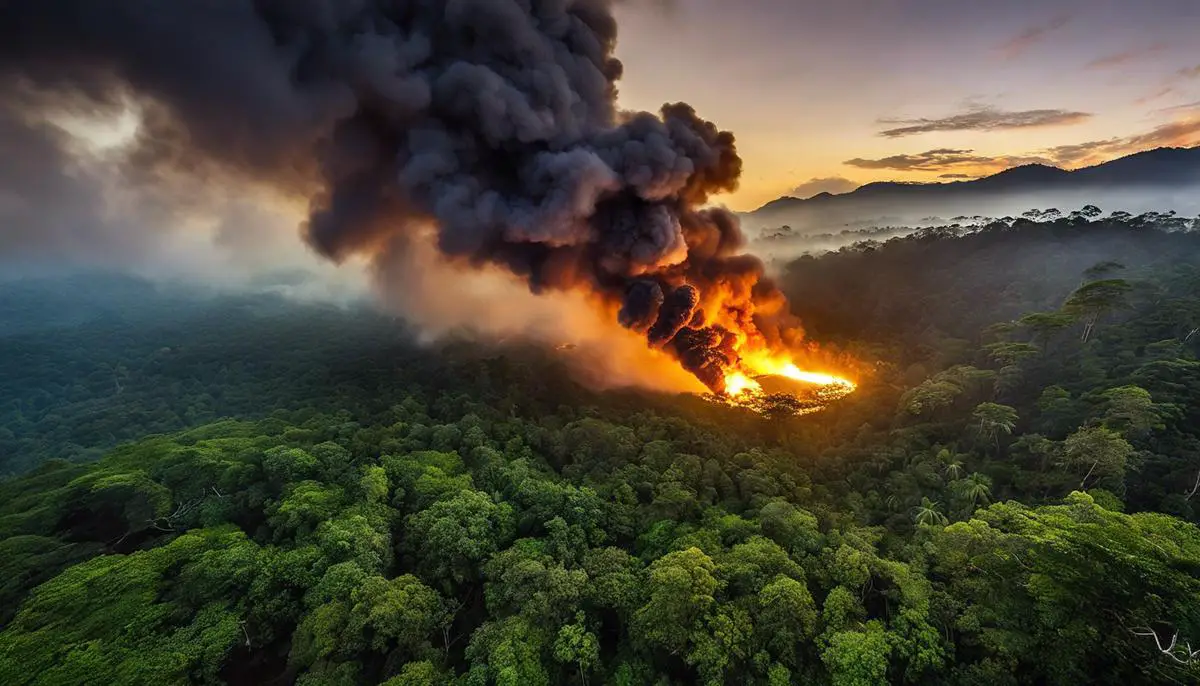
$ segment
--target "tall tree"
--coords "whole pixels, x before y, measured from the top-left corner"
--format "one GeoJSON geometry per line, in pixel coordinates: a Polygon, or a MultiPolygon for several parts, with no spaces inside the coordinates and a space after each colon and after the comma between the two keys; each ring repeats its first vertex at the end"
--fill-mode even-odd
{"type": "Polygon", "coordinates": [[[1011,406],[988,402],[977,405],[972,414],[973,419],[977,422],[977,430],[981,437],[985,438],[999,446],[999,436],[1011,434],[1016,425],[1018,418],[1017,410],[1011,406]]]}
{"type": "Polygon", "coordinates": [[[1144,434],[1152,429],[1162,427],[1161,421],[1164,410],[1153,399],[1150,393],[1140,386],[1130,385],[1107,390],[1102,394],[1106,405],[1102,419],[1103,425],[1130,437],[1144,434]]]}
{"type": "Polygon", "coordinates": [[[1121,480],[1124,476],[1127,461],[1134,451],[1133,447],[1117,433],[1105,427],[1085,427],[1072,434],[1064,441],[1063,448],[1064,461],[1066,466],[1077,471],[1082,471],[1083,475],[1078,488],[1085,489],[1090,482],[1095,483],[1104,479],[1121,480]]]}
{"type": "Polygon", "coordinates": [[[1132,289],[1132,285],[1123,279],[1108,279],[1086,283],[1071,294],[1067,299],[1062,309],[1063,313],[1071,316],[1084,324],[1081,339],[1085,343],[1089,340],[1099,320],[1106,314],[1115,310],[1129,307],[1128,296],[1132,289]]]}

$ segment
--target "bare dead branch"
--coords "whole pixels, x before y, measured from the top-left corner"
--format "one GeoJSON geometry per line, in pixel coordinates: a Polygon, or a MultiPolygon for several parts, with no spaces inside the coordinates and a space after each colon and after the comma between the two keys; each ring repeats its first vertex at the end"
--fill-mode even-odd
{"type": "Polygon", "coordinates": [[[176,531],[176,521],[186,516],[196,509],[208,497],[203,495],[191,500],[179,503],[176,508],[171,514],[154,518],[147,520],[148,524],[154,529],[159,531],[171,533],[176,531]]]}
{"type": "Polygon", "coordinates": [[[1188,640],[1182,646],[1178,645],[1179,633],[1175,632],[1167,646],[1163,646],[1162,641],[1156,630],[1148,627],[1140,627],[1131,631],[1134,635],[1144,637],[1153,637],[1158,651],[1168,657],[1177,664],[1187,666],[1194,666],[1200,656],[1200,650],[1193,650],[1188,640]]]}
{"type": "Polygon", "coordinates": [[[1092,474],[1094,470],[1099,463],[1098,459],[1097,461],[1092,464],[1088,471],[1084,476],[1080,484],[1080,488],[1081,490],[1085,489],[1085,485],[1087,480],[1092,474]]]}
{"type": "Polygon", "coordinates": [[[1190,500],[1200,489],[1200,472],[1198,472],[1195,483],[1190,491],[1186,493],[1186,500],[1190,500]]]}

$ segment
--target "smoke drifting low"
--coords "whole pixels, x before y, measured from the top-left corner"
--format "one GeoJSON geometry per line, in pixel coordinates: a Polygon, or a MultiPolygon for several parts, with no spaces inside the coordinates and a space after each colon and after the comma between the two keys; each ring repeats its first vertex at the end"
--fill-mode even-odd
{"type": "Polygon", "coordinates": [[[396,239],[405,244],[388,246],[389,258],[376,260],[372,273],[374,284],[385,305],[418,327],[424,340],[433,341],[446,336],[482,335],[491,340],[528,339],[561,349],[574,364],[574,370],[588,385],[599,389],[634,386],[667,392],[698,392],[706,389],[698,380],[662,352],[647,347],[644,336],[618,325],[612,305],[579,290],[533,294],[523,280],[498,267],[470,267],[448,261],[437,249],[431,232],[396,239]]]}
{"type": "Polygon", "coordinates": [[[522,280],[533,294],[570,294],[641,335],[648,345],[676,358],[711,390],[723,390],[724,370],[737,365],[739,349],[776,347],[801,336],[759,260],[740,254],[745,242],[734,218],[722,209],[703,209],[711,195],[736,188],[741,166],[732,135],[703,120],[686,104],[669,104],[656,114],[618,111],[615,102],[622,65],[613,56],[617,32],[609,0],[236,0],[200,2],[58,0],[0,4],[0,85],[19,95],[25,122],[53,109],[104,110],[134,101],[144,114],[129,164],[148,177],[184,174],[200,183],[248,181],[309,202],[302,233],[315,251],[336,261],[364,255],[396,290],[420,283],[424,299],[437,287],[439,308],[472,312],[451,276],[465,269],[501,270],[522,280]],[[411,251],[430,242],[437,247],[441,271],[436,279],[394,278],[398,271],[432,268],[411,251]]]}
{"type": "Polygon", "coordinates": [[[271,288],[305,299],[340,300],[361,295],[363,276],[318,258],[297,239],[295,227],[304,214],[278,199],[227,179],[202,179],[180,172],[147,174],[123,145],[136,125],[137,113],[67,109],[2,82],[0,89],[0,280],[93,270],[131,272],[144,277],[192,281],[220,289],[271,288]]]}

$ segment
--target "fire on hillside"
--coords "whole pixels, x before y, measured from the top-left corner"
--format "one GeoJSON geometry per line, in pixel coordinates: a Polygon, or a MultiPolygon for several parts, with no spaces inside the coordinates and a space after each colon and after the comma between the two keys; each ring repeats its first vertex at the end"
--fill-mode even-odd
{"type": "Polygon", "coordinates": [[[802,370],[793,363],[775,358],[749,358],[744,366],[752,372],[736,371],[726,375],[724,393],[706,396],[715,402],[749,409],[763,414],[778,415],[802,415],[820,411],[830,403],[842,399],[856,390],[857,385],[848,379],[825,373],[802,370]]]}

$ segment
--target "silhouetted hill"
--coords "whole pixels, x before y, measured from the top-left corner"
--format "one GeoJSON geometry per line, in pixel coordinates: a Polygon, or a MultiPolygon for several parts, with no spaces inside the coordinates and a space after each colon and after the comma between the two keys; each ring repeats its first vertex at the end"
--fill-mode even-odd
{"type": "Polygon", "coordinates": [[[972,181],[958,182],[960,187],[986,188],[990,190],[1012,190],[1033,185],[1040,187],[1049,184],[1058,183],[1070,176],[1071,172],[1052,166],[1037,164],[1029,164],[1008,169],[991,176],[972,181]]]}
{"type": "Polygon", "coordinates": [[[1131,155],[1103,164],[1077,170],[1069,173],[1076,183],[1097,184],[1124,184],[1187,185],[1200,181],[1200,147],[1188,148],[1161,148],[1131,155]]]}
{"type": "MultiPolygon", "coordinates": [[[[788,224],[801,231],[815,228],[830,229],[837,226],[858,225],[881,219],[893,220],[902,217],[910,221],[933,215],[948,216],[955,214],[1006,214],[1030,208],[1020,203],[1037,202],[1043,206],[1102,203],[1123,191],[1137,197],[1147,196],[1148,192],[1176,192],[1182,188],[1200,184],[1200,148],[1161,148],[1134,154],[1101,164],[1070,171],[1047,165],[1031,164],[1012,168],[980,179],[942,183],[880,182],[867,184],[851,192],[837,195],[822,193],[807,199],[782,197],[742,216],[750,230],[788,224]]],[[[1185,212],[1188,208],[1147,206],[1141,209],[1175,209],[1185,212]]]]}

